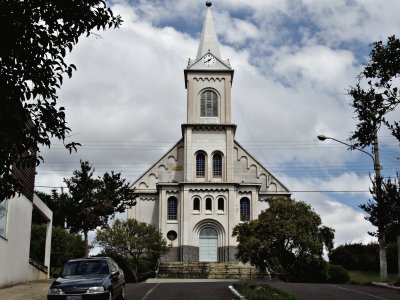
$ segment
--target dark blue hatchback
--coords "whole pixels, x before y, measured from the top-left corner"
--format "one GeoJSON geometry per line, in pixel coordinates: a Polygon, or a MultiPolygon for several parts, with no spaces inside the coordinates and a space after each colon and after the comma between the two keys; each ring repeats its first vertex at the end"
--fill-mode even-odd
{"type": "Polygon", "coordinates": [[[69,260],[64,266],[59,278],[56,279],[49,288],[47,300],[79,300],[94,299],[105,300],[124,299],[125,295],[125,280],[123,272],[115,262],[115,261],[108,257],[95,257],[91,258],[84,258],[69,260]]]}

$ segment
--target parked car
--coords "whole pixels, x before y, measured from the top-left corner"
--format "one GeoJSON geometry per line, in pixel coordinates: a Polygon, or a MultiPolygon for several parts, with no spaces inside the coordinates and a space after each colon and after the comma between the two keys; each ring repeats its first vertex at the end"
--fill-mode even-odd
{"type": "Polygon", "coordinates": [[[125,295],[125,280],[123,271],[111,257],[91,257],[87,258],[73,259],[66,262],[59,277],[52,283],[49,289],[47,297],[48,300],[85,300],[89,299],[104,300],[124,299],[125,295]]]}

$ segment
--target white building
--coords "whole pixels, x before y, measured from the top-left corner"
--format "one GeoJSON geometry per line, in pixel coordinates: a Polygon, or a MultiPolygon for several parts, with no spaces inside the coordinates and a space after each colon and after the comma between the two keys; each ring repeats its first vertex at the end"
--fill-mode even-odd
{"type": "MultiPolygon", "coordinates": [[[[41,200],[37,195],[33,193],[33,185],[34,179],[30,180],[32,187],[25,186],[29,191],[24,191],[20,195],[13,198],[0,201],[0,283],[0,287],[9,286],[28,281],[47,279],[49,278],[52,225],[52,221],[53,213],[41,200]],[[46,242],[43,254],[44,258],[44,266],[30,258],[30,245],[31,237],[32,215],[33,210],[36,210],[47,222],[46,242]]],[[[27,177],[34,176],[34,172],[31,176],[27,171],[27,177]]]]}
{"type": "Polygon", "coordinates": [[[172,247],[165,259],[171,261],[235,261],[237,241],[232,236],[232,229],[240,222],[256,219],[260,212],[268,207],[267,199],[291,196],[289,190],[253,157],[234,139],[236,127],[231,118],[231,90],[234,72],[229,61],[222,59],[212,17],[211,2],[207,2],[207,9],[199,48],[195,59],[190,59],[184,73],[187,92],[187,123],[182,125],[182,138],[168,152],[137,180],[133,183],[132,187],[137,195],[137,205],[128,210],[128,217],[154,225],[162,231],[172,247]]]}

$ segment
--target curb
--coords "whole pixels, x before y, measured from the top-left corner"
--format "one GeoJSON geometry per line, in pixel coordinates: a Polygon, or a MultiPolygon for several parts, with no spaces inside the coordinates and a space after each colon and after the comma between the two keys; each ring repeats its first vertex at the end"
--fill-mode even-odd
{"type": "Polygon", "coordinates": [[[234,287],[230,285],[229,287],[228,285],[228,287],[232,294],[234,294],[235,297],[242,300],[246,300],[246,298],[237,291],[234,287]]]}
{"type": "Polygon", "coordinates": [[[371,282],[372,285],[376,286],[383,287],[387,288],[400,290],[400,287],[388,284],[389,283],[379,282],[371,282]]]}

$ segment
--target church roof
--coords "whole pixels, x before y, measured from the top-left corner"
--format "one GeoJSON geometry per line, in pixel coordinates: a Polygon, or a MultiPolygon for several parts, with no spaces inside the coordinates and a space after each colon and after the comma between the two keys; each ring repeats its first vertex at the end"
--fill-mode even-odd
{"type": "Polygon", "coordinates": [[[212,15],[211,7],[212,5],[211,0],[206,2],[207,8],[205,17],[204,22],[203,29],[198,50],[196,60],[201,58],[206,53],[210,52],[217,57],[221,58],[218,40],[216,32],[212,15]]]}

